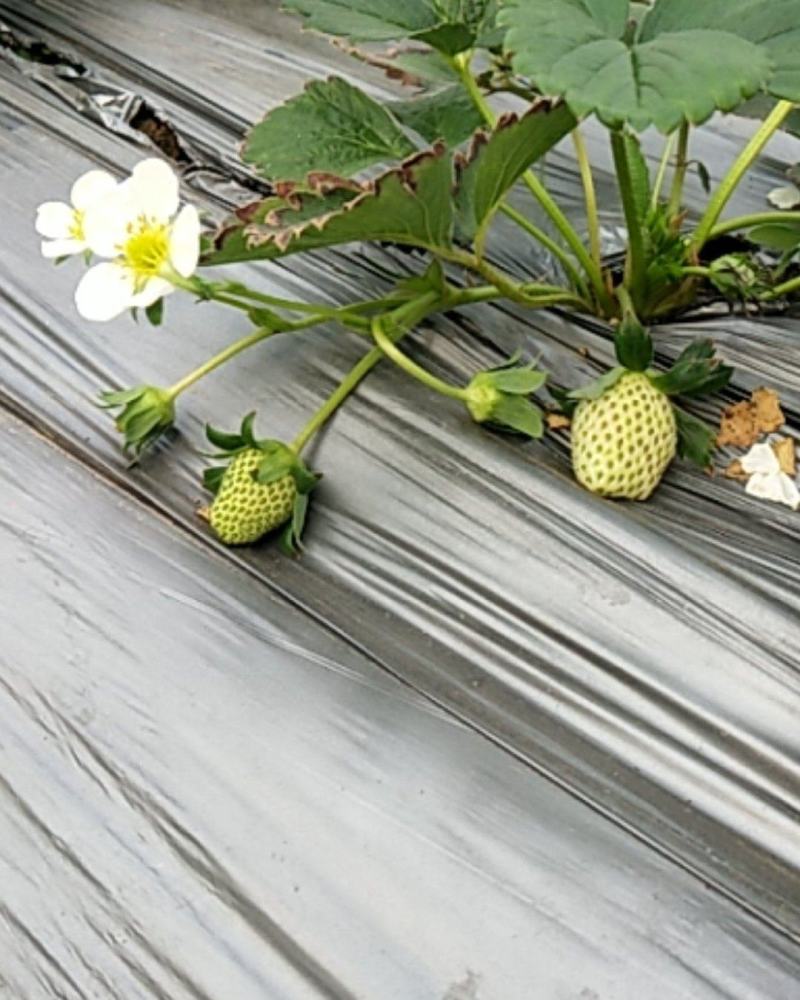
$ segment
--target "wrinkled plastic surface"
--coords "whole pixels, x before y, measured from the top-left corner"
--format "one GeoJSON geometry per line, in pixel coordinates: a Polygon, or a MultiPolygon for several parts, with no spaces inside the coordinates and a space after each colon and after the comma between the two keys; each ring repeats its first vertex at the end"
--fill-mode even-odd
{"type": "MultiPolygon", "coordinates": [[[[54,269],[40,259],[30,220],[38,202],[65,194],[75,175],[95,164],[123,172],[157,139],[183,170],[187,194],[213,215],[252,195],[253,181],[234,162],[243,127],[311,77],[364,71],[263,3],[0,1],[0,21],[15,34],[0,63],[0,391],[5,417],[0,429],[3,642],[0,651],[0,993],[11,997],[240,998],[327,996],[413,1000],[610,1000],[798,996],[800,918],[798,588],[796,514],[746,497],[739,485],[677,465],[649,505],[607,504],[577,489],[570,477],[565,439],[529,444],[489,436],[386,365],[376,371],[322,437],[312,460],[327,476],[316,497],[304,559],[290,562],[271,549],[221,551],[195,517],[204,421],[228,427],[256,407],[262,433],[290,437],[364,347],[334,328],[271,342],[230,364],[181,401],[180,434],[135,469],[125,469],[109,417],[89,403],[99,388],[174,379],[243,331],[240,319],[214,306],[169,300],[165,328],[83,324],[70,307],[76,264],[54,269]],[[48,62],[23,59],[21,44],[35,38],[60,56],[48,62]]],[[[610,358],[607,333],[595,324],[489,306],[438,319],[412,342],[415,354],[439,373],[464,375],[523,346],[566,384],[596,373],[610,358]]],[[[739,369],[730,400],[765,382],[780,390],[791,425],[797,425],[800,372],[797,319],[735,319],[716,314],[658,330],[658,351],[666,360],[702,328],[739,369]]],[[[341,301],[387,287],[392,274],[420,268],[417,256],[373,248],[352,248],[240,273],[280,293],[341,301]]],[[[731,211],[757,209],[795,155],[783,138],[748,179],[731,211]]],[[[707,127],[693,150],[717,179],[742,143],[741,128],[727,121],[707,127]]],[[[567,144],[546,165],[551,187],[579,224],[583,208],[567,144]]],[[[507,232],[493,247],[498,262],[522,274],[549,267],[507,232]]],[[[621,228],[611,176],[600,174],[608,248],[621,228]]],[[[588,134],[600,171],[610,161],[601,133],[588,134]]]]}

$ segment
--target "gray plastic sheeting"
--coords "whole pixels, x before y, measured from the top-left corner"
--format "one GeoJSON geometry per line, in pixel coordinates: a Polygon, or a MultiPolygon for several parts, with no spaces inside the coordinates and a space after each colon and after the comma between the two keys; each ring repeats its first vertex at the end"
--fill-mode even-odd
{"type": "MultiPolygon", "coordinates": [[[[486,436],[459,412],[383,365],[337,417],[312,456],[327,478],[315,499],[305,558],[287,561],[269,547],[231,553],[216,546],[195,517],[204,420],[227,426],[256,406],[261,433],[289,437],[364,348],[334,328],[271,342],[231,364],[182,401],[179,435],[135,469],[126,470],[109,417],[89,404],[99,388],[175,378],[244,331],[240,319],[216,307],[169,300],[163,331],[131,324],[83,325],[69,305],[77,271],[41,261],[31,223],[38,202],[65,195],[74,176],[95,165],[126,171],[157,136],[183,170],[187,194],[215,216],[259,187],[234,161],[244,126],[311,77],[363,71],[264,3],[0,1],[6,48],[0,67],[0,391],[6,415],[0,427],[3,636],[0,658],[0,991],[15,999],[353,997],[387,1000],[600,1000],[799,997],[798,668],[796,514],[746,498],[739,486],[678,465],[649,505],[608,504],[580,491],[570,479],[565,438],[533,444],[486,436]]],[[[522,346],[568,383],[598,372],[611,356],[605,330],[560,316],[484,306],[437,320],[413,340],[414,354],[439,373],[462,376],[522,346]]],[[[740,320],[714,314],[657,331],[664,360],[702,329],[740,369],[728,400],[765,382],[779,389],[792,425],[799,415],[797,319],[740,320]]],[[[344,300],[386,287],[390,273],[420,268],[415,255],[356,248],[239,273],[278,293],[344,300]]],[[[725,121],[706,130],[695,151],[717,179],[741,144],[741,129],[725,121]]],[[[748,181],[732,210],[758,208],[792,156],[783,139],[748,181]]],[[[583,209],[567,146],[548,160],[548,180],[578,223],[583,209]]],[[[508,236],[495,244],[497,262],[526,274],[549,266],[508,236]]],[[[600,184],[609,249],[620,232],[612,184],[606,173],[600,184]]],[[[600,132],[590,133],[594,160],[609,163],[600,132]]]]}

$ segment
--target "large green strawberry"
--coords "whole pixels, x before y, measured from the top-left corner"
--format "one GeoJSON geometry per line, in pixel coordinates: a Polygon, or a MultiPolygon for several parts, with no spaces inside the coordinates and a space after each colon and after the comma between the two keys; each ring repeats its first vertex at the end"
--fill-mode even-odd
{"type": "Polygon", "coordinates": [[[309,494],[319,480],[304,464],[295,450],[282,442],[268,439],[258,441],[253,434],[254,413],[244,419],[239,433],[229,434],[207,427],[207,437],[222,452],[218,457],[231,458],[228,465],[207,469],[204,476],[205,484],[216,496],[206,514],[212,529],[222,542],[231,545],[251,544],[279,528],[286,526],[282,539],[285,550],[296,551],[299,547],[309,494]]]}
{"type": "Polygon", "coordinates": [[[715,391],[727,384],[733,371],[714,358],[714,348],[710,341],[693,342],[681,355],[673,368],[663,374],[651,369],[653,346],[650,336],[633,318],[627,317],[615,333],[615,345],[619,366],[589,386],[568,394],[564,401],[573,410],[572,433],[572,463],[575,476],[584,487],[601,496],[643,501],[649,498],[677,453],[706,468],[710,464],[714,441],[713,430],[674,405],[669,397],[673,395],[695,396],[715,391]]]}
{"type": "Polygon", "coordinates": [[[677,424],[672,405],[666,395],[654,386],[645,373],[628,372],[598,399],[581,401],[575,413],[572,425],[572,458],[574,474],[580,483],[591,491],[603,496],[645,501],[652,494],[677,452],[677,424]]]}
{"type": "Polygon", "coordinates": [[[209,511],[209,524],[220,540],[229,545],[243,545],[253,543],[284,524],[292,517],[297,491],[294,478],[290,473],[266,484],[259,483],[255,477],[264,459],[264,452],[256,448],[249,448],[235,456],[225,471],[218,491],[209,511]]]}

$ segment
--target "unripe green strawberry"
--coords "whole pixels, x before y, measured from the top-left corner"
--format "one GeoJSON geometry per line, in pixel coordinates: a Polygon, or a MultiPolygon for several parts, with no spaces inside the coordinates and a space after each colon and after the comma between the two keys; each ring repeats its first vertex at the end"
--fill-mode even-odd
{"type": "Polygon", "coordinates": [[[667,396],[653,385],[647,375],[639,372],[628,372],[599,398],[581,402],[576,411],[572,426],[572,459],[575,476],[584,487],[598,495],[635,500],[646,500],[654,491],[677,451],[677,424],[673,408],[667,396]]]}
{"type": "Polygon", "coordinates": [[[264,459],[264,452],[258,448],[249,448],[236,454],[225,471],[218,491],[209,511],[209,523],[222,542],[231,545],[250,544],[287,522],[292,515],[297,492],[296,482],[292,475],[288,474],[270,483],[262,484],[255,480],[254,475],[264,459]]]}

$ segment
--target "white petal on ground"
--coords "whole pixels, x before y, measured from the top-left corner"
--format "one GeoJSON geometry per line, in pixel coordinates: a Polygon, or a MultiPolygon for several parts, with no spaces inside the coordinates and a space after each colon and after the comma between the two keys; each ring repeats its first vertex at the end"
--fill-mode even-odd
{"type": "Polygon", "coordinates": [[[769,193],[768,199],[772,205],[781,210],[790,210],[800,207],[800,188],[793,186],[786,186],[775,189],[769,193]]]}
{"type": "Polygon", "coordinates": [[[175,291],[175,286],[167,280],[159,277],[154,277],[149,279],[141,290],[134,295],[131,305],[137,307],[146,308],[154,303],[160,298],[175,291]]]}
{"type": "Polygon", "coordinates": [[[91,170],[84,174],[76,180],[71,189],[71,202],[75,209],[82,211],[109,194],[117,187],[117,180],[108,172],[101,170],[91,170]]]}
{"type": "Polygon", "coordinates": [[[67,203],[51,201],[38,206],[35,224],[36,231],[42,236],[52,239],[67,238],[75,221],[75,215],[73,210],[67,203]]]}
{"type": "Polygon", "coordinates": [[[780,473],[780,463],[773,449],[769,443],[760,443],[752,446],[749,452],[740,459],[742,469],[749,475],[758,474],[767,475],[780,473]]]}
{"type": "Polygon", "coordinates": [[[112,258],[118,256],[129,234],[129,226],[136,220],[137,214],[136,206],[123,184],[118,186],[107,195],[92,203],[85,211],[83,222],[83,230],[88,247],[99,256],[112,258]]]}
{"type": "Polygon", "coordinates": [[[41,241],[41,254],[46,258],[51,259],[55,259],[69,256],[81,253],[86,247],[84,242],[70,238],[41,241]]]}
{"type": "Polygon", "coordinates": [[[194,206],[186,205],[178,215],[170,233],[169,250],[171,264],[180,275],[187,278],[191,276],[196,269],[199,257],[200,243],[200,222],[197,210],[194,206]]]}
{"type": "Polygon", "coordinates": [[[128,190],[138,209],[138,213],[144,215],[149,219],[161,222],[168,222],[178,210],[179,202],[179,184],[177,176],[168,164],[162,160],[150,157],[136,165],[130,177],[122,186],[128,190]]]}
{"type": "Polygon", "coordinates": [[[796,511],[800,505],[800,493],[794,481],[786,474],[780,471],[776,473],[757,473],[751,476],[746,486],[746,491],[749,495],[762,499],[783,504],[796,511]]]}
{"type": "Polygon", "coordinates": [[[135,295],[135,277],[129,270],[113,262],[103,262],[92,267],[85,273],[75,292],[75,303],[80,314],[86,319],[101,322],[113,319],[132,306],[135,295]]]}

